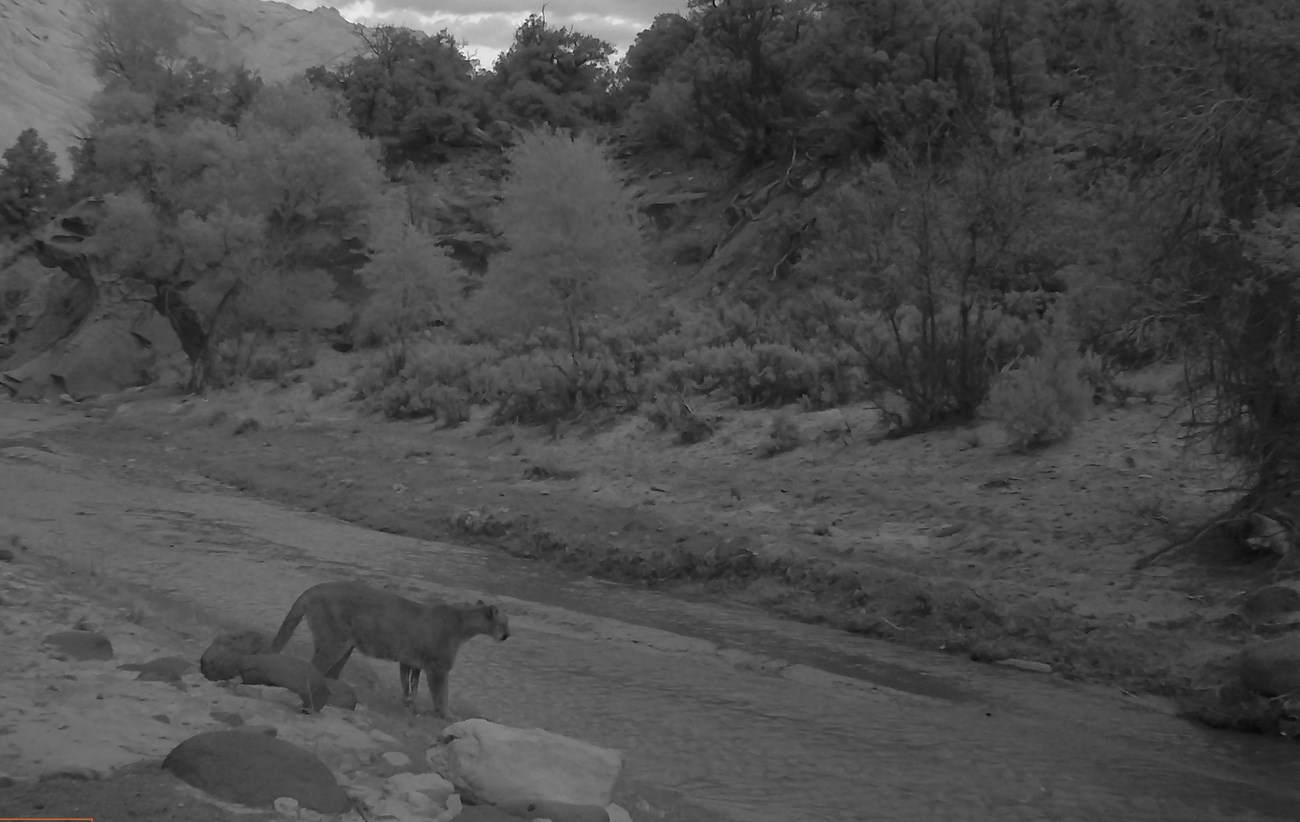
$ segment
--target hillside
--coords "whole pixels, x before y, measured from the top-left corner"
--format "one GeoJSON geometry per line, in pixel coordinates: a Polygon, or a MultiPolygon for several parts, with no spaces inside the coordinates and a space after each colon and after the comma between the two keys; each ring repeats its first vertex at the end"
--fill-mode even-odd
{"type": "MultiPolygon", "coordinates": [[[[22,130],[34,126],[56,153],[66,174],[69,166],[66,151],[84,124],[87,103],[99,86],[84,48],[85,25],[83,0],[0,0],[0,146],[10,147],[22,130]]],[[[352,26],[330,7],[308,12],[284,4],[254,0],[176,0],[187,9],[192,35],[182,44],[186,53],[212,65],[244,65],[271,81],[287,78],[315,65],[331,65],[351,57],[362,45],[352,26]]]]}

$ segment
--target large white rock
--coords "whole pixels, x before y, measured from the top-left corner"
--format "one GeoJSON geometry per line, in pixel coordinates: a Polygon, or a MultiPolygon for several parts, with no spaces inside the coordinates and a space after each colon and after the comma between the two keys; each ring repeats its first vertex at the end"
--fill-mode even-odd
{"type": "Polygon", "coordinates": [[[440,745],[430,750],[430,757],[445,761],[447,775],[457,789],[492,804],[514,799],[542,800],[602,806],[609,804],[611,793],[622,769],[622,753],[542,730],[514,728],[475,718],[449,725],[445,730],[440,745]]]}

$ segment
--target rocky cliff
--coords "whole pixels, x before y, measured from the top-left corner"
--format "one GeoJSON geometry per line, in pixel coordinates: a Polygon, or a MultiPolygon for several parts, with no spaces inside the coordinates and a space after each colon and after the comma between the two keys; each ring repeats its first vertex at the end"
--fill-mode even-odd
{"type": "MultiPolygon", "coordinates": [[[[86,105],[99,86],[85,48],[85,0],[0,0],[0,151],[12,145],[21,131],[34,126],[57,154],[65,172],[69,166],[66,152],[87,122],[86,105]]],[[[355,29],[332,8],[304,11],[282,3],[253,0],[172,0],[184,6],[192,34],[182,44],[185,53],[217,66],[246,66],[270,82],[287,78],[315,65],[334,65],[349,58],[365,47],[355,29]]]]}

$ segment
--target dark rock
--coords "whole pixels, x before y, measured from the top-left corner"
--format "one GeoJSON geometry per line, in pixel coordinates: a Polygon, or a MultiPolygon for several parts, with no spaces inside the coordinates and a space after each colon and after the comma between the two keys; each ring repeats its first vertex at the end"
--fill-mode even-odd
{"type": "Polygon", "coordinates": [[[256,420],[252,418],[245,418],[239,422],[233,430],[233,434],[237,436],[250,432],[254,432],[260,429],[260,423],[256,420]]]}
{"type": "Polygon", "coordinates": [[[326,680],[326,684],[329,691],[328,705],[345,710],[354,710],[359,702],[354,687],[340,680],[326,680]]]}
{"type": "Polygon", "coordinates": [[[1238,659],[1238,666],[1242,683],[1250,690],[1266,697],[1277,697],[1292,693],[1300,693],[1300,635],[1293,635],[1284,638],[1261,643],[1245,650],[1238,659]]]}
{"type": "Polygon", "coordinates": [[[211,711],[210,716],[216,720],[232,727],[238,727],[244,725],[244,718],[239,714],[233,712],[221,711],[211,711]]]}
{"type": "Polygon", "coordinates": [[[7,562],[12,562],[14,558],[14,555],[12,551],[6,548],[0,548],[0,561],[7,562]]]}
{"type": "Polygon", "coordinates": [[[238,732],[258,734],[274,738],[278,736],[278,729],[272,726],[266,725],[246,725],[238,728],[238,732]]]}
{"type": "Polygon", "coordinates": [[[566,803],[544,800],[533,800],[517,799],[498,803],[496,807],[516,817],[529,820],[540,818],[548,819],[552,822],[610,822],[608,813],[603,807],[595,805],[566,803]]]}
{"type": "Polygon", "coordinates": [[[179,657],[163,657],[144,663],[131,663],[120,665],[119,669],[139,672],[136,680],[147,681],[176,682],[180,681],[182,676],[193,667],[193,662],[179,657]]]}
{"type": "Polygon", "coordinates": [[[238,675],[240,657],[252,654],[265,654],[269,649],[269,641],[265,635],[256,631],[244,631],[219,635],[204,652],[200,660],[200,670],[204,676],[211,681],[224,681],[232,679],[238,675]]]}
{"type": "Polygon", "coordinates": [[[219,799],[252,807],[271,809],[278,797],[292,797],[303,807],[321,813],[344,813],[353,809],[352,803],[327,766],[314,754],[278,739],[242,730],[205,732],[184,741],[167,755],[162,767],[187,783],[219,799]]]}
{"type": "Polygon", "coordinates": [[[97,632],[84,630],[72,630],[51,634],[44,639],[44,644],[54,647],[69,656],[79,660],[110,660],[113,656],[113,648],[108,638],[97,632]]]}
{"type": "Polygon", "coordinates": [[[319,712],[330,700],[330,689],[323,675],[305,660],[285,654],[250,654],[239,658],[238,673],[243,682],[250,685],[266,685],[288,689],[302,700],[304,712],[319,712]]]}
{"type": "Polygon", "coordinates": [[[1270,620],[1278,616],[1300,610],[1300,591],[1284,585],[1271,585],[1249,593],[1243,599],[1238,612],[1247,622],[1254,623],[1270,620]]]}

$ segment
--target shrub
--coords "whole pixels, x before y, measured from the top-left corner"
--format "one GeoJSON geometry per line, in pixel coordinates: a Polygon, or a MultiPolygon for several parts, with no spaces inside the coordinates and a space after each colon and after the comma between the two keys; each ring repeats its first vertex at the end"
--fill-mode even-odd
{"type": "Polygon", "coordinates": [[[390,418],[432,417],[448,424],[456,424],[468,420],[472,405],[485,400],[491,393],[490,367],[501,357],[499,350],[487,345],[461,345],[426,341],[409,347],[402,358],[386,357],[361,374],[357,382],[355,396],[390,418]]]}
{"type": "Polygon", "coordinates": [[[708,439],[714,431],[715,421],[697,414],[681,394],[661,394],[652,402],[647,414],[649,421],[662,431],[673,430],[677,435],[675,440],[678,445],[691,445],[708,439]]]}
{"type": "Polygon", "coordinates": [[[739,340],[727,344],[706,346],[687,351],[679,358],[661,363],[654,378],[655,385],[682,393],[710,393],[720,390],[744,405],[782,405],[801,401],[816,407],[830,406],[849,398],[862,389],[862,381],[851,351],[846,349],[831,353],[810,353],[782,343],[765,343],[751,344],[739,340]]]}
{"type": "Polygon", "coordinates": [[[1091,402],[1092,388],[1080,374],[1084,363],[1067,342],[1055,334],[1036,355],[1025,357],[1003,372],[994,384],[987,405],[990,412],[1002,425],[1014,449],[1023,450],[1063,439],[1071,434],[1075,425],[1083,419],[1091,402]]]}
{"type": "Polygon", "coordinates": [[[791,451],[799,447],[802,441],[799,429],[792,416],[786,412],[780,412],[771,421],[768,440],[763,446],[760,453],[762,457],[767,458],[791,451]]]}

